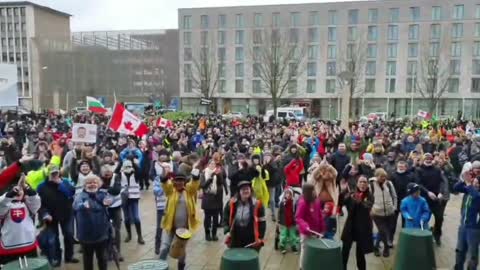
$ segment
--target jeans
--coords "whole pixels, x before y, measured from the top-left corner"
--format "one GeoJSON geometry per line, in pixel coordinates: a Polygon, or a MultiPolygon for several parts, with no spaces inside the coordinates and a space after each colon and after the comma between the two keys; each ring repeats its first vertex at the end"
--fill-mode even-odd
{"type": "Polygon", "coordinates": [[[63,235],[64,247],[64,259],[67,261],[72,259],[73,257],[74,238],[73,235],[74,230],[73,215],[68,220],[64,221],[58,221],[54,220],[47,225],[49,229],[51,229],[55,236],[55,245],[53,254],[53,258],[48,258],[60,262],[62,259],[60,243],[59,236],[59,224],[63,235]]]}
{"type": "Polygon", "coordinates": [[[112,221],[112,223],[114,231],[114,236],[113,243],[116,247],[119,254],[121,254],[121,245],[120,247],[121,239],[121,225],[122,221],[121,206],[114,208],[108,208],[109,217],[112,221]]]}
{"type": "MultiPolygon", "coordinates": [[[[170,248],[171,245],[175,236],[175,234],[172,230],[172,232],[163,231],[162,234],[161,240],[160,255],[160,260],[162,260],[166,261],[170,248]]],[[[178,259],[178,263],[184,265],[186,261],[186,254],[185,256],[178,259]]]]}
{"type": "Polygon", "coordinates": [[[287,227],[285,226],[281,226],[280,231],[280,237],[279,241],[280,249],[284,249],[289,245],[293,248],[297,248],[298,246],[298,240],[296,226],[287,227]]]}
{"type": "Polygon", "coordinates": [[[446,205],[446,203],[442,201],[437,202],[437,201],[432,202],[428,201],[429,207],[434,217],[435,221],[432,232],[433,236],[435,240],[439,240],[442,234],[442,227],[444,218],[444,214],[446,205]]]}
{"type": "Polygon", "coordinates": [[[270,187],[268,188],[269,194],[269,207],[271,211],[273,219],[276,220],[275,205],[275,203],[276,187],[270,187]]]}
{"type": "Polygon", "coordinates": [[[103,242],[88,244],[82,244],[83,256],[83,269],[86,270],[93,270],[95,269],[93,265],[93,256],[95,252],[98,268],[100,270],[106,270],[107,268],[107,258],[106,254],[108,243],[107,241],[101,241],[103,242]]]}
{"type": "Polygon", "coordinates": [[[162,237],[162,233],[161,222],[164,214],[164,210],[161,210],[157,209],[156,227],[155,244],[155,250],[156,252],[159,251],[162,237]]]}
{"type": "Polygon", "coordinates": [[[140,223],[139,211],[138,202],[139,204],[139,199],[128,199],[124,205],[122,206],[124,214],[125,224],[130,224],[134,223],[136,224],[140,223]]]}
{"type": "Polygon", "coordinates": [[[393,219],[393,215],[391,216],[373,216],[372,218],[376,225],[378,229],[379,237],[379,241],[376,241],[375,246],[376,250],[377,248],[378,250],[380,241],[382,241],[384,245],[384,250],[388,249],[388,244],[391,240],[390,238],[391,234],[390,229],[392,225],[391,224],[393,219]]]}
{"type": "Polygon", "coordinates": [[[221,210],[220,209],[216,210],[210,210],[204,210],[205,215],[204,220],[204,226],[206,236],[211,234],[213,236],[217,234],[217,229],[219,225],[220,215],[221,210]]]}
{"type": "Polygon", "coordinates": [[[460,226],[458,230],[458,234],[456,252],[456,261],[454,269],[457,270],[463,270],[466,259],[468,254],[467,270],[472,270],[477,269],[478,261],[478,255],[480,240],[480,230],[465,228],[464,226],[460,226]]]}
{"type": "MultiPolygon", "coordinates": [[[[352,244],[352,241],[345,242],[344,240],[342,243],[343,245],[342,249],[343,265],[343,270],[347,270],[348,261],[351,248],[352,244]]],[[[366,264],[365,255],[362,251],[357,241],[356,250],[356,254],[357,266],[358,270],[366,270],[366,264]]]]}

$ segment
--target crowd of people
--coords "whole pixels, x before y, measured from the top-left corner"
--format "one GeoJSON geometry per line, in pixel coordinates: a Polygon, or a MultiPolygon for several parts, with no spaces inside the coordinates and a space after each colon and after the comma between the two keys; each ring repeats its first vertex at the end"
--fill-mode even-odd
{"type": "MultiPolygon", "coordinates": [[[[148,225],[141,222],[139,202],[152,185],[157,216],[154,249],[159,258],[166,261],[179,228],[194,233],[202,227],[198,209],[203,210],[203,227],[206,241],[219,241],[219,229],[223,228],[227,248],[251,248],[258,251],[263,247],[267,231],[276,230],[275,246],[282,252],[300,252],[300,269],[306,240],[310,238],[340,239],[343,243],[343,262],[345,270],[352,245],[356,241],[357,269],[366,269],[365,254],[388,257],[394,245],[394,236],[399,227],[431,230],[436,244],[441,246],[444,214],[450,193],[463,193],[455,269],[463,269],[465,262],[471,270],[477,268],[480,237],[480,198],[478,178],[480,174],[480,135],[472,122],[455,121],[433,122],[353,122],[344,130],[336,121],[295,122],[265,122],[255,117],[231,121],[215,115],[192,115],[190,119],[176,121],[171,127],[157,127],[151,124],[149,133],[141,138],[113,132],[107,128],[108,118],[102,115],[86,114],[56,115],[52,113],[21,115],[3,113],[0,122],[0,168],[0,192],[0,265],[25,256],[38,256],[37,247],[54,268],[66,263],[79,263],[73,245],[80,244],[84,269],[94,269],[93,258],[97,258],[98,269],[107,269],[108,260],[123,261],[121,245],[132,241],[132,224],[135,229],[137,245],[145,245],[141,228],[148,225]],[[98,125],[97,143],[78,143],[71,140],[71,123],[89,123],[98,125]],[[345,218],[344,226],[339,228],[338,218],[345,218]],[[60,244],[60,228],[63,238],[63,251],[60,244]],[[271,219],[273,226],[267,226],[267,219],[271,219]],[[127,234],[122,238],[122,224],[127,234]]],[[[178,257],[178,269],[185,269],[186,253],[178,257]]]]}

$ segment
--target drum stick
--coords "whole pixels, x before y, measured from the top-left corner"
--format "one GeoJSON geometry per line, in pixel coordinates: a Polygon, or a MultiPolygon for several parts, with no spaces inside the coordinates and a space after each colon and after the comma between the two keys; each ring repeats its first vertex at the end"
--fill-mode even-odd
{"type": "Polygon", "coordinates": [[[320,241],[328,248],[330,248],[330,247],[327,242],[322,239],[323,235],[319,233],[309,229],[309,233],[310,232],[318,236],[320,241]]]}
{"type": "Polygon", "coordinates": [[[255,242],[253,242],[249,244],[244,247],[244,248],[248,248],[253,246],[257,243],[255,242]]]}
{"type": "Polygon", "coordinates": [[[21,257],[17,258],[19,259],[19,263],[20,269],[23,269],[23,265],[22,262],[21,257]]]}
{"type": "Polygon", "coordinates": [[[420,223],[421,227],[421,230],[424,230],[423,222],[420,223]]]}
{"type": "Polygon", "coordinates": [[[27,269],[28,267],[28,260],[26,256],[24,256],[25,261],[25,265],[27,269]]]}

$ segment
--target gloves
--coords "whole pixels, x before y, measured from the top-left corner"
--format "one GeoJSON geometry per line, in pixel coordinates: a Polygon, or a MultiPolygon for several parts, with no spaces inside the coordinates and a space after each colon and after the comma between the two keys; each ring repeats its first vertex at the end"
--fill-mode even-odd
{"type": "Polygon", "coordinates": [[[7,191],[6,197],[9,198],[13,198],[17,196],[19,192],[18,189],[18,187],[13,187],[8,193],[7,191]]]}
{"type": "Polygon", "coordinates": [[[35,196],[37,194],[36,191],[30,188],[28,188],[24,190],[26,196],[35,196]]]}

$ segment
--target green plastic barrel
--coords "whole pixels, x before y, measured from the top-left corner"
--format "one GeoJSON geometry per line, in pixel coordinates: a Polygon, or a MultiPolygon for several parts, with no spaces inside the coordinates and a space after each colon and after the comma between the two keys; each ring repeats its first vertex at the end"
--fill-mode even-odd
{"type": "Polygon", "coordinates": [[[227,249],[224,253],[221,260],[220,270],[260,270],[260,265],[259,261],[258,252],[252,249],[242,248],[233,248],[231,249],[227,249]]]}
{"type": "Polygon", "coordinates": [[[143,260],[128,266],[128,270],[168,270],[168,264],[166,261],[160,260],[143,260]]]}
{"type": "Polygon", "coordinates": [[[304,253],[303,258],[302,266],[302,270],[316,270],[320,269],[339,270],[343,270],[341,243],[332,240],[324,239],[316,239],[312,238],[306,240],[304,253]]]}
{"type": "Polygon", "coordinates": [[[3,266],[2,270],[17,270],[21,269],[26,270],[50,270],[52,269],[47,259],[41,258],[27,258],[27,265],[25,264],[25,260],[22,259],[21,261],[23,268],[20,267],[20,262],[17,260],[11,262],[3,266]]]}
{"type": "Polygon", "coordinates": [[[427,270],[436,269],[436,265],[432,239],[432,234],[430,230],[410,229],[402,229],[397,247],[394,265],[394,270],[400,270],[423,269],[427,270]]]}

